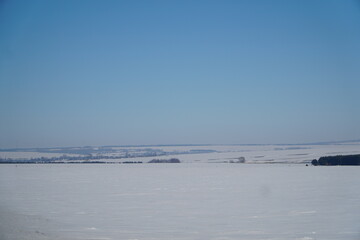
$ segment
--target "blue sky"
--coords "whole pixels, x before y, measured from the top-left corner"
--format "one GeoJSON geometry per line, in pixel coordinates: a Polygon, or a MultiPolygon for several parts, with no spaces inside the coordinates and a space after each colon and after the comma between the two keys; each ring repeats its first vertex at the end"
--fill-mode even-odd
{"type": "Polygon", "coordinates": [[[142,144],[179,144],[294,143],[356,139],[360,139],[360,99],[360,3],[355,1],[122,1],[4,1],[0,4],[0,147],[33,147],[142,144]]]}

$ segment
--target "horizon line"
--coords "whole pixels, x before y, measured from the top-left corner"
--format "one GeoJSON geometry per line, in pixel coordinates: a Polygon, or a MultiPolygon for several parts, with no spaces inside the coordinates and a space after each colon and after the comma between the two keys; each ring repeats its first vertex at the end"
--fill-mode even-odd
{"type": "Polygon", "coordinates": [[[61,147],[57,146],[53,147],[28,147],[6,148],[0,148],[0,151],[27,150],[34,149],[49,149],[58,148],[62,149],[73,148],[90,148],[97,147],[101,148],[124,147],[157,147],[180,146],[254,146],[281,145],[285,145],[289,146],[294,145],[318,145],[339,144],[356,142],[360,142],[360,139],[354,139],[352,140],[327,141],[312,142],[302,143],[242,143],[238,143],[208,144],[204,143],[192,144],[141,144],[111,145],[96,145],[74,146],[67,146],[61,147]]]}

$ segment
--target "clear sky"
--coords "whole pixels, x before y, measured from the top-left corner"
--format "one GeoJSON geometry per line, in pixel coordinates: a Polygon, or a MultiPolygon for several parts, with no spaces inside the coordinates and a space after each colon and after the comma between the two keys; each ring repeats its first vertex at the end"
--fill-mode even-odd
{"type": "Polygon", "coordinates": [[[74,1],[2,0],[0,4],[0,148],[102,145],[153,144],[188,144],[296,143],[356,139],[360,139],[360,1],[343,0],[255,1],[147,1],[74,1]]]}

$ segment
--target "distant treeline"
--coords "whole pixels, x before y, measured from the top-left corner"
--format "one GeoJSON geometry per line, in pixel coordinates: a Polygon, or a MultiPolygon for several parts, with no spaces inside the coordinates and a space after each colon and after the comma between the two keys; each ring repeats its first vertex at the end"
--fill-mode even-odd
{"type": "Polygon", "coordinates": [[[316,165],[314,166],[321,165],[331,166],[340,165],[360,165],[360,154],[356,155],[342,155],[332,156],[320,157],[319,160],[314,159],[313,161],[312,159],[312,165],[316,165]]]}
{"type": "Polygon", "coordinates": [[[176,158],[172,158],[170,159],[154,159],[148,162],[149,163],[180,163],[180,160],[176,158]]]}
{"type": "MultiPolygon", "coordinates": [[[[95,160],[104,159],[118,159],[121,157],[113,156],[91,156],[93,155],[85,156],[73,156],[63,155],[59,157],[53,157],[49,158],[45,157],[34,158],[26,159],[18,159],[4,158],[0,158],[0,163],[14,163],[12,162],[21,163],[51,163],[62,162],[83,161],[95,160]]],[[[93,162],[97,162],[95,161],[90,161],[93,162]]]]}
{"type": "Polygon", "coordinates": [[[0,160],[0,164],[105,164],[122,163],[120,162],[114,162],[96,161],[57,161],[53,162],[49,161],[40,161],[22,160],[0,160]]]}
{"type": "Polygon", "coordinates": [[[140,164],[144,162],[140,161],[134,161],[116,162],[98,161],[58,161],[54,162],[44,161],[38,161],[20,160],[7,160],[9,161],[4,160],[0,160],[0,164],[140,164]]]}
{"type": "MultiPolygon", "coordinates": [[[[0,158],[0,164],[100,164],[98,163],[103,164],[108,163],[106,164],[116,163],[121,164],[119,163],[126,164],[140,164],[144,162],[140,161],[126,161],[122,162],[100,161],[92,161],[90,160],[94,158],[76,157],[72,157],[68,158],[67,156],[64,156],[60,157],[48,158],[40,157],[42,158],[24,159],[4,159],[0,158]]],[[[180,163],[180,160],[176,158],[173,158],[169,159],[153,159],[147,162],[150,163],[180,163]]],[[[104,159],[113,159],[113,157],[108,157],[104,159]]]]}

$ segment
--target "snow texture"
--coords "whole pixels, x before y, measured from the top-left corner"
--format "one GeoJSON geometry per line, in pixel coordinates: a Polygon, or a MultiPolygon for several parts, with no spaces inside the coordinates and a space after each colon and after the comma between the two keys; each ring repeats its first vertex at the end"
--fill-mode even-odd
{"type": "Polygon", "coordinates": [[[25,239],[68,240],[80,239],[107,240],[117,239],[166,240],[171,239],[180,240],[232,240],[245,239],[256,240],[323,239],[329,240],[360,239],[360,208],[359,167],[307,167],[303,164],[195,164],[96,164],[26,165],[4,164],[0,166],[0,239],[5,240],[25,239]]]}

